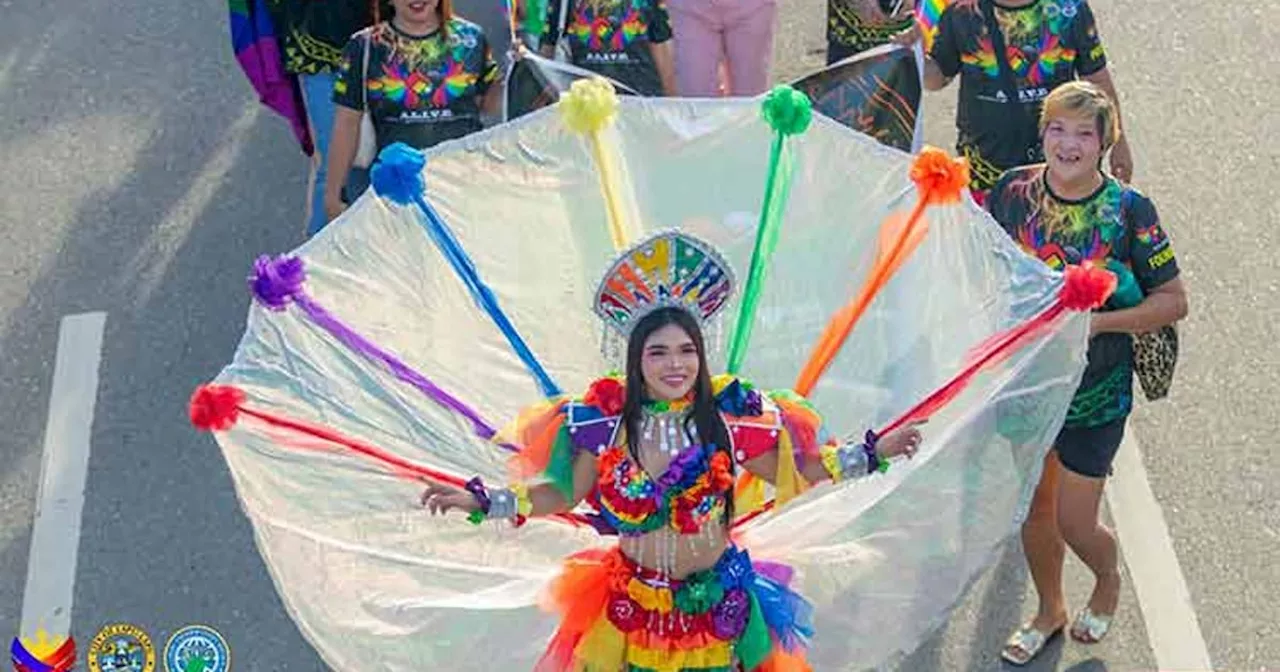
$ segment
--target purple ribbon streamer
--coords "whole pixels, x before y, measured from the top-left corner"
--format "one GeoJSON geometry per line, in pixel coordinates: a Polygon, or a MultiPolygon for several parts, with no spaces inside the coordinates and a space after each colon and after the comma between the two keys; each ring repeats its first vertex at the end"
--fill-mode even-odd
{"type": "MultiPolygon", "coordinates": [[[[491,439],[498,433],[473,410],[390,353],[383,350],[351,329],[313,300],[303,291],[297,290],[292,299],[309,317],[312,321],[333,335],[346,346],[369,358],[383,363],[399,379],[413,386],[437,403],[454,411],[469,420],[480,437],[487,440],[491,439]]],[[[518,449],[508,444],[499,444],[506,449],[515,453],[518,449]]]]}

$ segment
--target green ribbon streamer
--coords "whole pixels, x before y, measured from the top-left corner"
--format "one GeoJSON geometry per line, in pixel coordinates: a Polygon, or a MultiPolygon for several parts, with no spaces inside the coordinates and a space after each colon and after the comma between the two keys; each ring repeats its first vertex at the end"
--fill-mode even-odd
{"type": "Polygon", "coordinates": [[[737,374],[740,370],[753,329],[754,321],[767,270],[778,241],[782,218],[791,189],[794,166],[792,154],[786,142],[788,136],[804,133],[811,120],[811,102],[806,95],[786,85],[779,85],[773,89],[763,102],[762,115],[775,131],[767,173],[764,199],[747,280],[744,288],[734,333],[731,339],[727,367],[728,374],[737,374]]]}
{"type": "Polygon", "coordinates": [[[735,652],[745,670],[753,670],[763,663],[772,651],[772,640],[758,599],[754,593],[750,593],[750,599],[751,611],[745,629],[735,645],[735,652]]]}

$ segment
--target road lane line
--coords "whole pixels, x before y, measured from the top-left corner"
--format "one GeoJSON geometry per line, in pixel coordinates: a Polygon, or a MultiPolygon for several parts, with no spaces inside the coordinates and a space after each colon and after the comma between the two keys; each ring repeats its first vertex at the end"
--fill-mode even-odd
{"type": "Polygon", "coordinates": [[[1132,437],[1130,425],[1116,457],[1114,472],[1106,490],[1108,503],[1116,526],[1120,545],[1138,601],[1158,667],[1163,672],[1213,670],[1186,583],[1174,550],[1162,511],[1150,487],[1138,444],[1132,437]]]}
{"type": "Polygon", "coordinates": [[[22,607],[20,636],[33,637],[40,628],[54,637],[70,634],[71,613],[93,418],[97,394],[106,313],[95,312],[66,316],[61,320],[43,447],[43,457],[22,607]]]}

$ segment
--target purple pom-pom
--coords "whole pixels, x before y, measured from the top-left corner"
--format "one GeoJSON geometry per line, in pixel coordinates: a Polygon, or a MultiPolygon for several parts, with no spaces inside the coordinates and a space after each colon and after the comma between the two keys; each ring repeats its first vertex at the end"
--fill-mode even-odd
{"type": "Polygon", "coordinates": [[[301,291],[301,286],[305,279],[304,265],[301,258],[282,256],[272,259],[267,255],[262,255],[254,262],[254,274],[249,280],[250,287],[259,303],[273,310],[283,310],[289,301],[301,291]]]}

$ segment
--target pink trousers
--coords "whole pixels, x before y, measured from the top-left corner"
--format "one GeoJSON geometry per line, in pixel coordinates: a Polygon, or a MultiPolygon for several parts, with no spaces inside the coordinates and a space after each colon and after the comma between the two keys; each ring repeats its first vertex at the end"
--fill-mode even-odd
{"type": "Polygon", "coordinates": [[[754,96],[768,89],[777,14],[777,0],[666,0],[674,37],[675,65],[680,95],[687,97],[714,97],[720,94],[719,74],[722,60],[727,67],[728,83],[727,92],[733,96],[754,96]]]}

